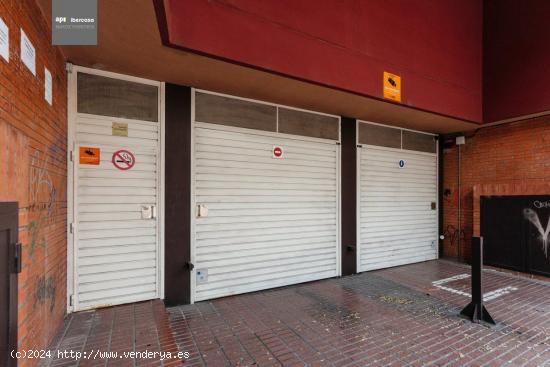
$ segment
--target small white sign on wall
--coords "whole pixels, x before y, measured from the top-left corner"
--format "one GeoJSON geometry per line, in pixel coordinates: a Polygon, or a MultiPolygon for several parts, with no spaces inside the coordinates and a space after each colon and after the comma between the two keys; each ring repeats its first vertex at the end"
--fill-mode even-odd
{"type": "Polygon", "coordinates": [[[24,65],[26,65],[28,69],[32,72],[32,74],[36,76],[36,52],[35,48],[27,36],[25,32],[21,28],[21,59],[24,65]]]}
{"type": "Polygon", "coordinates": [[[44,89],[45,87],[45,99],[51,106],[52,104],[52,96],[53,98],[52,91],[52,76],[50,72],[46,67],[44,72],[45,74],[44,89]]]}
{"type": "Polygon", "coordinates": [[[4,22],[2,18],[0,18],[0,56],[1,56],[7,61],[5,62],[9,62],[9,29],[5,22],[4,22]]]}

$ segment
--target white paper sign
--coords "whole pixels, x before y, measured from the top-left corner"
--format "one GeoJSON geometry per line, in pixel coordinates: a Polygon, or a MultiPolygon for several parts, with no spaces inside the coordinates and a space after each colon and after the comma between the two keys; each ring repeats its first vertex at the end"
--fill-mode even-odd
{"type": "Polygon", "coordinates": [[[9,29],[1,17],[0,19],[0,56],[2,56],[8,63],[9,61],[9,29]]]}
{"type": "Polygon", "coordinates": [[[24,31],[21,28],[21,60],[33,74],[36,75],[36,52],[34,47],[24,31]]]}
{"type": "Polygon", "coordinates": [[[51,106],[52,104],[52,76],[50,72],[46,67],[45,69],[45,80],[44,84],[45,92],[45,99],[51,106]]]}

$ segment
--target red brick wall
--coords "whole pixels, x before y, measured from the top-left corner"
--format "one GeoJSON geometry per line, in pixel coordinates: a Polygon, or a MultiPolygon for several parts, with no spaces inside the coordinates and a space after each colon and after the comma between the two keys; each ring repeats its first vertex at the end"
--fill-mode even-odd
{"type": "Polygon", "coordinates": [[[459,250],[458,245],[458,148],[453,144],[444,149],[443,158],[444,167],[443,178],[443,228],[446,232],[446,239],[444,240],[443,255],[468,261],[470,257],[470,240],[473,235],[479,235],[479,195],[509,195],[550,194],[550,116],[536,119],[480,129],[475,133],[466,134],[466,144],[461,146],[461,220],[460,233],[464,233],[459,250]]]}
{"type": "MultiPolygon", "coordinates": [[[[20,350],[46,348],[63,319],[66,307],[66,180],[67,98],[65,64],[63,56],[57,48],[51,46],[51,35],[49,24],[33,0],[0,1],[0,16],[9,27],[10,51],[9,64],[0,56],[0,201],[18,201],[20,209],[20,231],[19,238],[23,245],[23,269],[19,277],[19,325],[18,346],[20,350]],[[22,27],[36,49],[36,77],[20,61],[20,31],[22,27]],[[53,106],[49,105],[44,98],[44,67],[49,68],[53,78],[53,106]]],[[[20,360],[19,365],[35,365],[37,360],[20,360]]]]}

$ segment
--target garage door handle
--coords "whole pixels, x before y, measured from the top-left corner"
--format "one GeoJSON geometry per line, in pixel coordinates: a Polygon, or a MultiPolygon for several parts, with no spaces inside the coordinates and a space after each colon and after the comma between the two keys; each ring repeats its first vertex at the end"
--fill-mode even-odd
{"type": "Polygon", "coordinates": [[[15,254],[14,255],[14,264],[13,272],[19,274],[17,273],[21,273],[22,267],[22,247],[21,243],[18,243],[14,245],[15,254]]]}
{"type": "Polygon", "coordinates": [[[194,269],[194,264],[190,262],[186,262],[184,266],[184,269],[191,271],[194,269]]]}
{"type": "Polygon", "coordinates": [[[355,251],[356,246],[354,245],[348,245],[346,248],[348,249],[346,250],[350,252],[355,251]]]}

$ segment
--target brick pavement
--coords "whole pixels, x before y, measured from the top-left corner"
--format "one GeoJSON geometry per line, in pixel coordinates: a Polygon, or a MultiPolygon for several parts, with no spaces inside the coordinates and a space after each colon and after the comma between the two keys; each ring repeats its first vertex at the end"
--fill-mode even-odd
{"type": "MultiPolygon", "coordinates": [[[[492,271],[485,271],[485,293],[508,287],[517,289],[485,303],[498,325],[493,328],[473,323],[456,316],[469,300],[467,296],[437,287],[432,282],[461,274],[469,274],[469,268],[460,264],[439,260],[339,278],[213,300],[169,309],[171,325],[180,349],[190,352],[191,356],[185,365],[194,366],[407,366],[550,366],[550,282],[537,281],[492,271]]],[[[450,289],[468,293],[470,278],[449,281],[445,286],[450,289]]]]}
{"type": "MultiPolygon", "coordinates": [[[[456,316],[467,303],[470,279],[461,275],[470,273],[467,266],[442,260],[422,263],[236,296],[165,309],[162,302],[158,300],[71,314],[53,344],[53,350],[100,351],[182,351],[191,353],[184,366],[484,366],[550,366],[550,282],[524,278],[491,270],[485,271],[485,294],[501,289],[510,289],[508,293],[486,302],[487,308],[498,323],[494,328],[472,323],[456,316]],[[436,282],[459,275],[455,280],[436,282]]],[[[165,366],[180,365],[181,361],[167,361],[135,359],[108,359],[82,360],[56,359],[42,361],[42,366],[165,366]]]]}
{"type": "Polygon", "coordinates": [[[83,367],[92,366],[173,366],[182,365],[182,360],[161,360],[158,356],[154,358],[126,358],[121,352],[170,352],[174,354],[178,352],[169,324],[166,310],[162,301],[156,300],[70,314],[60,331],[55,338],[50,348],[52,352],[52,358],[41,361],[40,366],[46,367],[77,366],[83,367]],[[58,358],[58,351],[79,352],[86,353],[88,359],[82,358],[78,360],[69,356],[58,358]],[[117,352],[116,359],[112,353],[108,359],[105,355],[98,355],[97,351],[104,352],[117,352]]]}

